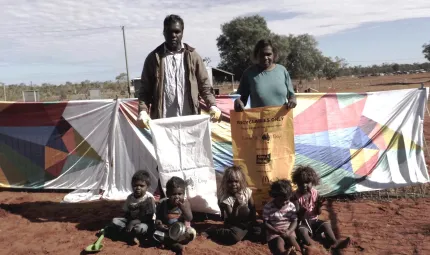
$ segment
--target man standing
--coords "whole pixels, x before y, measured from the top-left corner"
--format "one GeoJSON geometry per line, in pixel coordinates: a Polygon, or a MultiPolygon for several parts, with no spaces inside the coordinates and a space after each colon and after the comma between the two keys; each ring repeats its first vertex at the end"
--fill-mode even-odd
{"type": "Polygon", "coordinates": [[[165,42],[159,46],[147,56],[144,65],[141,78],[142,84],[139,93],[139,116],[138,120],[143,127],[147,128],[149,119],[155,119],[200,114],[199,99],[199,95],[210,109],[211,120],[215,121],[219,120],[221,116],[221,112],[216,106],[215,98],[211,91],[211,87],[205,65],[197,52],[190,46],[182,42],[184,27],[184,23],[181,17],[174,15],[170,15],[165,18],[163,33],[165,42]]]}

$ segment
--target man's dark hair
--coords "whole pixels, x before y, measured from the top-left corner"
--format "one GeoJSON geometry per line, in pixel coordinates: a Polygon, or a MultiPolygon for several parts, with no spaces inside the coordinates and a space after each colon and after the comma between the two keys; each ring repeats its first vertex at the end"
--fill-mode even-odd
{"type": "Polygon", "coordinates": [[[174,14],[172,14],[165,17],[163,25],[164,25],[163,30],[164,30],[170,25],[175,23],[179,23],[181,26],[183,31],[184,29],[184,23],[183,19],[179,16],[174,14]]]}
{"type": "Polygon", "coordinates": [[[166,193],[170,193],[174,188],[181,188],[185,190],[186,184],[186,183],[182,178],[174,176],[169,179],[166,184],[166,193]]]}
{"type": "Polygon", "coordinates": [[[270,188],[269,195],[274,198],[280,196],[282,196],[288,199],[292,196],[292,186],[290,181],[285,179],[281,179],[272,183],[270,188]]]}
{"type": "Polygon", "coordinates": [[[135,172],[133,176],[132,177],[131,183],[133,184],[134,183],[137,181],[141,181],[145,182],[147,186],[150,186],[150,176],[148,172],[143,170],[138,170],[140,171],[135,172]]]}

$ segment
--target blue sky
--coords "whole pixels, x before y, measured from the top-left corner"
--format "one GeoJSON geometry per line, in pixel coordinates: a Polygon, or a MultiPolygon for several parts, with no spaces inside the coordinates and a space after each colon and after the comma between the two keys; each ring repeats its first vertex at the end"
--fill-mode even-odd
{"type": "Polygon", "coordinates": [[[319,47],[325,55],[332,56],[339,56],[345,58],[350,65],[364,65],[381,64],[385,62],[392,63],[390,62],[404,63],[423,62],[427,61],[422,53],[422,45],[426,42],[430,42],[430,34],[423,31],[430,31],[430,18],[418,18],[416,19],[406,19],[396,21],[364,24],[357,28],[352,29],[329,35],[317,37],[319,43],[319,47]]]}
{"type": "Polygon", "coordinates": [[[94,0],[90,2],[67,0],[0,0],[2,11],[0,18],[0,82],[9,83],[63,83],[67,81],[78,82],[84,80],[113,80],[117,74],[125,71],[125,66],[121,25],[126,27],[127,46],[131,78],[139,76],[146,55],[164,40],[161,33],[163,19],[167,14],[174,13],[181,15],[185,21],[185,30],[184,41],[196,47],[202,57],[211,57],[213,67],[220,61],[215,39],[220,33],[220,25],[236,17],[258,13],[265,17],[271,30],[279,34],[295,34],[308,33],[314,35],[319,42],[319,47],[325,55],[343,57],[352,65],[368,65],[389,62],[407,63],[424,62],[421,46],[430,40],[430,0],[403,1],[383,0],[297,0],[293,1],[273,0],[267,2],[254,0],[225,0],[219,1],[203,0],[199,1],[183,0],[177,9],[171,0],[150,0],[94,0]]]}

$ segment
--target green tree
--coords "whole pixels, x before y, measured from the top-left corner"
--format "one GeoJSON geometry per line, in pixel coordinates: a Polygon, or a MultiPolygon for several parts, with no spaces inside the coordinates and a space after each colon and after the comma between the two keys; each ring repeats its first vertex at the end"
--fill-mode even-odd
{"type": "Polygon", "coordinates": [[[116,81],[117,81],[117,85],[115,86],[114,84],[113,89],[114,91],[118,91],[127,87],[127,74],[125,73],[120,73],[119,75],[115,77],[116,81]]]}
{"type": "Polygon", "coordinates": [[[400,70],[400,65],[396,63],[392,65],[392,69],[395,73],[396,72],[400,70]]]}
{"type": "Polygon", "coordinates": [[[422,52],[427,60],[430,61],[430,43],[426,44],[425,44],[421,47],[423,47],[423,51],[422,52]]]}
{"type": "Polygon", "coordinates": [[[339,73],[341,69],[342,61],[341,59],[337,58],[334,60],[329,57],[325,57],[322,71],[323,75],[325,76],[327,80],[332,80],[339,76],[339,73]]]}
{"type": "Polygon", "coordinates": [[[283,35],[279,35],[272,33],[270,37],[270,38],[277,49],[278,50],[278,54],[277,63],[287,66],[288,61],[288,57],[290,53],[290,38],[287,36],[283,35]]]}
{"type": "Polygon", "coordinates": [[[243,17],[238,17],[227,23],[221,24],[221,34],[217,39],[217,45],[220,55],[221,60],[219,66],[219,68],[229,71],[235,74],[235,78],[239,79],[244,71],[252,64],[251,57],[254,45],[255,45],[259,39],[269,38],[271,33],[264,18],[258,15],[243,17]]]}
{"type": "Polygon", "coordinates": [[[287,58],[287,68],[293,78],[299,79],[301,84],[302,79],[310,79],[316,76],[318,72],[322,67],[324,62],[324,58],[321,52],[317,47],[317,43],[316,39],[312,36],[307,34],[296,36],[290,35],[289,40],[290,52],[287,58]]]}
{"type": "Polygon", "coordinates": [[[115,77],[115,80],[120,83],[123,82],[127,82],[127,74],[125,73],[120,73],[119,75],[115,77]]]}

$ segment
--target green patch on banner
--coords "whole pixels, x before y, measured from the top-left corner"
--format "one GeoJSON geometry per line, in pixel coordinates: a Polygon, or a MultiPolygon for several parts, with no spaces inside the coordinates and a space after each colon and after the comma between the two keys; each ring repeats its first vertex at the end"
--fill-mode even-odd
{"type": "Polygon", "coordinates": [[[8,180],[11,188],[12,187],[38,188],[42,187],[45,181],[45,173],[44,169],[34,164],[31,160],[24,156],[18,153],[7,145],[5,144],[0,144],[0,151],[4,156],[0,158],[0,164],[5,167],[2,167],[4,174],[8,180]]]}
{"type": "Polygon", "coordinates": [[[321,195],[326,196],[332,196],[346,193],[347,194],[356,192],[355,187],[356,180],[355,175],[348,170],[339,168],[333,168],[333,167],[323,163],[304,156],[296,153],[296,158],[295,165],[308,165],[312,167],[318,174],[321,178],[320,180],[320,184],[316,187],[321,195]]]}

